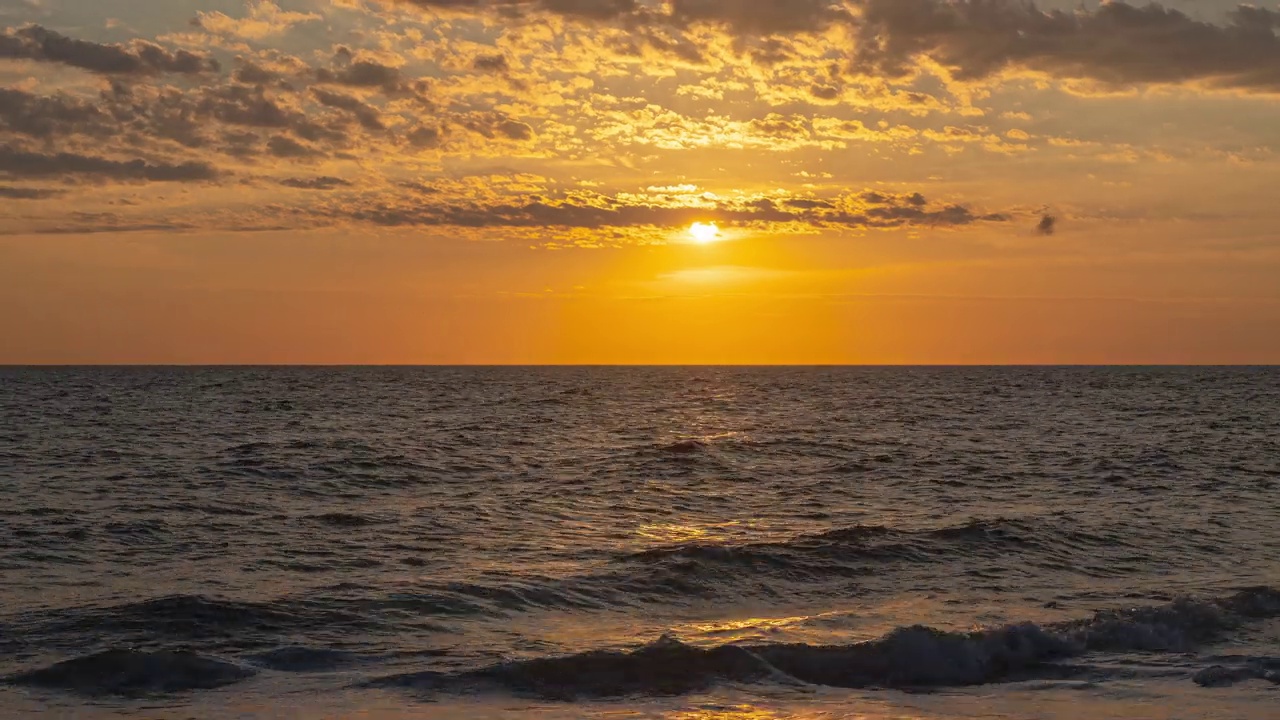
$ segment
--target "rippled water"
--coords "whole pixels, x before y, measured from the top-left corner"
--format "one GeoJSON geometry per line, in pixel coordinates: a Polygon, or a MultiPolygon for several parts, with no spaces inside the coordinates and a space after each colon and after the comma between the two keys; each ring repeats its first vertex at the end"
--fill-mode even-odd
{"type": "Polygon", "coordinates": [[[0,369],[0,704],[16,712],[149,717],[475,717],[508,715],[698,717],[1265,717],[1280,697],[1280,369],[623,369],[0,369]]]}

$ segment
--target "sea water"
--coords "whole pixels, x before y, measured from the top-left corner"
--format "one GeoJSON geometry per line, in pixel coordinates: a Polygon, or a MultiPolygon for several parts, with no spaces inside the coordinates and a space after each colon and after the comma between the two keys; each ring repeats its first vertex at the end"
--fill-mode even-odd
{"type": "Polygon", "coordinates": [[[0,372],[0,707],[4,717],[134,718],[845,718],[1275,718],[1280,708],[1280,369],[1247,368],[6,368],[0,372]]]}

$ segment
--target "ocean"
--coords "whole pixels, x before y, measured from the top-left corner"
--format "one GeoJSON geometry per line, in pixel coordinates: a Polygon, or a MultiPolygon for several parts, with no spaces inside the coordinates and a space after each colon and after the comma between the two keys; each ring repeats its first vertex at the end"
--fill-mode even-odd
{"type": "Polygon", "coordinates": [[[684,720],[810,718],[1276,718],[1280,708],[1280,368],[734,368],[0,368],[0,716],[67,718],[668,718],[684,720]]]}

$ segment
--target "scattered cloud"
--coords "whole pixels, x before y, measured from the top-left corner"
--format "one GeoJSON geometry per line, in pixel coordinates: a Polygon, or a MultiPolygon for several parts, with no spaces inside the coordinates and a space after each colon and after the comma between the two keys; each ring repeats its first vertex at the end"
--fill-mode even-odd
{"type": "Polygon", "coordinates": [[[0,58],[23,59],[63,64],[106,75],[127,76],[144,76],[164,73],[195,74],[214,72],[220,69],[219,63],[207,56],[184,50],[170,50],[146,40],[135,40],[128,44],[105,44],[72,38],[38,25],[33,24],[18,28],[9,28],[0,35],[0,58]]]}
{"type": "Polygon", "coordinates": [[[4,186],[0,186],[0,198],[20,200],[35,200],[46,199],[59,196],[65,194],[65,191],[52,189],[23,187],[4,186]]]}
{"type": "Polygon", "coordinates": [[[218,176],[218,171],[208,163],[188,162],[173,164],[158,162],[148,162],[141,159],[117,160],[66,152],[46,154],[21,150],[9,145],[1,145],[0,150],[0,176],[15,178],[67,178],[82,177],[111,179],[124,181],[191,182],[212,180],[218,176]]]}
{"type": "Polygon", "coordinates": [[[1280,90],[1280,40],[1274,32],[1280,25],[1280,12],[1243,5],[1230,14],[1227,24],[1215,25],[1156,4],[1137,6],[1117,1],[1101,3],[1095,10],[1043,10],[1033,4],[1001,0],[858,0],[857,45],[853,66],[859,72],[894,77],[910,74],[923,58],[943,66],[959,80],[984,79],[1008,70],[1031,70],[1058,78],[1083,78],[1110,84],[1169,84],[1199,82],[1215,86],[1270,91],[1280,90]]]}
{"type": "MultiPolygon", "coordinates": [[[[1225,24],[1215,24],[1157,4],[1135,5],[1115,0],[1099,4],[1095,9],[1055,10],[1015,0],[674,0],[658,4],[626,0],[401,0],[399,4],[453,13],[494,15],[508,22],[535,19],[546,12],[577,20],[609,23],[627,29],[637,55],[641,44],[693,63],[706,62],[705,40],[689,42],[701,26],[727,31],[744,54],[767,66],[796,57],[783,38],[800,34],[820,34],[837,27],[853,37],[847,69],[854,74],[897,79],[918,72],[922,62],[937,64],[961,81],[985,79],[1006,71],[1032,71],[1063,79],[1087,79],[1111,85],[1201,83],[1213,86],[1272,92],[1280,90],[1280,11],[1243,4],[1228,14],[1225,24]],[[754,38],[767,38],[763,43],[746,42],[754,38]]],[[[816,99],[833,101],[841,94],[837,83],[826,80],[806,88],[816,99]]]]}
{"type": "Polygon", "coordinates": [[[340,178],[329,176],[320,176],[311,178],[287,178],[280,181],[281,185],[297,189],[316,190],[330,190],[342,187],[348,187],[353,184],[346,180],[340,178]]]}
{"type": "MultiPolygon", "coordinates": [[[[239,14],[202,10],[182,33],[112,42],[143,24],[124,22],[72,34],[50,18],[0,31],[0,58],[10,83],[0,89],[0,179],[0,198],[30,200],[151,182],[263,188],[292,222],[573,230],[667,229],[699,221],[783,231],[955,228],[1004,221],[1027,213],[978,211],[962,200],[971,185],[930,185],[963,158],[982,157],[994,167],[1015,154],[1029,162],[1106,165],[1117,170],[1196,158],[1270,159],[1271,140],[1265,135],[1170,149],[1104,135],[1098,128],[1041,112],[1024,95],[1060,91],[1058,102],[1078,102],[1076,81],[1092,87],[1181,86],[1190,93],[1210,88],[1269,93],[1280,90],[1280,12],[1242,5],[1216,24],[1165,7],[1114,2],[1066,12],[1008,0],[406,0],[334,5],[253,1],[239,14]],[[897,180],[885,187],[914,187],[961,200],[935,203],[919,193],[847,192],[874,183],[889,166],[897,180]],[[708,177],[720,177],[719,196],[679,191],[708,177]],[[509,184],[463,178],[541,176],[509,184]]],[[[122,216],[120,222],[85,222],[95,227],[140,227],[149,220],[122,216]]],[[[170,226],[205,226],[206,220],[172,216],[170,226]]],[[[1035,207],[1040,197],[997,202],[997,206],[1035,207]]],[[[1057,220],[1045,215],[1036,232],[1052,234],[1057,220]]]]}
{"type": "Polygon", "coordinates": [[[212,33],[254,40],[259,40],[282,34],[299,24],[322,21],[322,16],[313,12],[303,12],[285,11],[269,0],[248,3],[248,11],[246,17],[234,18],[217,11],[198,12],[193,24],[197,27],[212,33]]]}
{"type": "Polygon", "coordinates": [[[647,227],[652,228],[681,228],[696,222],[714,221],[726,226],[771,226],[777,231],[788,225],[833,229],[889,229],[913,226],[943,228],[1009,220],[1007,213],[978,213],[963,205],[931,203],[918,193],[892,194],[871,191],[822,199],[760,196],[694,201],[686,196],[650,193],[606,195],[588,192],[521,198],[501,197],[486,201],[442,198],[425,204],[421,197],[364,196],[317,211],[332,218],[353,219],[388,226],[529,227],[598,229],[647,227]]]}
{"type": "Polygon", "coordinates": [[[1044,215],[1037,225],[1036,230],[1037,233],[1045,236],[1052,235],[1056,232],[1057,218],[1051,215],[1044,215]]]}

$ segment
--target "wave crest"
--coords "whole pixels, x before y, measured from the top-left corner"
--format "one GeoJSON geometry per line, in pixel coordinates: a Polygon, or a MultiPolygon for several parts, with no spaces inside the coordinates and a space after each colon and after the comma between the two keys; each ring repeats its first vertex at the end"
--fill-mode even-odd
{"type": "Polygon", "coordinates": [[[239,682],[254,676],[257,672],[250,668],[190,652],[174,651],[145,652],[134,650],[114,649],[57,663],[48,667],[11,677],[9,681],[15,684],[63,690],[89,695],[139,696],[160,693],[171,693],[197,689],[211,689],[239,682]]]}
{"type": "MultiPolygon", "coordinates": [[[[1061,662],[1093,653],[1182,652],[1216,640],[1251,619],[1280,617],[1280,592],[1270,588],[1251,588],[1226,598],[1204,600],[1180,599],[1167,605],[1102,612],[1087,620],[1045,625],[1023,623],[968,632],[950,632],[923,626],[900,627],[878,640],[844,646],[819,646],[804,644],[750,644],[700,648],[666,637],[632,651],[605,650],[507,663],[453,675],[431,672],[388,677],[376,684],[405,686],[425,691],[451,692],[485,683],[551,700],[634,695],[676,695],[699,691],[718,682],[752,682],[766,679],[845,688],[907,688],[965,686],[1048,677],[1061,678],[1083,670],[1061,662]]],[[[1265,675],[1245,671],[1209,673],[1196,681],[1210,683],[1265,675]]]]}
{"type": "Polygon", "coordinates": [[[1109,539],[1066,527],[1016,520],[975,520],[956,526],[925,530],[907,530],[877,525],[856,525],[774,541],[738,544],[694,543],[648,549],[625,556],[622,560],[647,564],[693,564],[708,567],[729,564],[767,571],[770,567],[816,575],[830,574],[835,576],[864,573],[881,564],[892,562],[923,563],[944,562],[958,558],[1004,559],[1012,552],[1046,552],[1063,553],[1106,546],[1109,539]]]}

